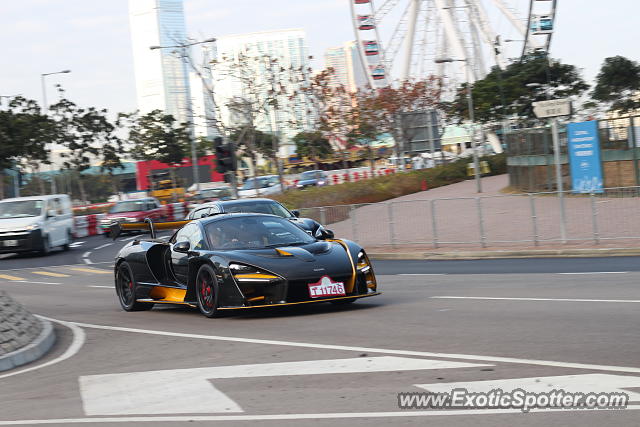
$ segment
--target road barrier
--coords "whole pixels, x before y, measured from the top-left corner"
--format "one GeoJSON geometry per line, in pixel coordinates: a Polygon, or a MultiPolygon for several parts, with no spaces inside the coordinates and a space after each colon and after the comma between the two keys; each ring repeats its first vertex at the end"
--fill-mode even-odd
{"type": "Polygon", "coordinates": [[[556,192],[518,194],[456,198],[427,198],[426,193],[424,199],[394,201],[377,203],[301,208],[301,216],[312,218],[329,227],[337,236],[357,241],[363,245],[425,245],[437,248],[444,246],[477,245],[482,247],[493,246],[512,246],[523,243],[539,246],[551,243],[581,243],[598,244],[608,241],[637,241],[640,237],[640,224],[635,213],[640,212],[640,187],[606,188],[603,194],[572,194],[566,191],[561,199],[556,192]],[[561,222],[565,217],[564,232],[561,222]]]}
{"type": "Polygon", "coordinates": [[[101,220],[107,216],[104,214],[91,214],[93,215],[75,216],[74,219],[74,226],[73,237],[78,238],[85,237],[100,234],[101,231],[99,225],[101,220]]]}

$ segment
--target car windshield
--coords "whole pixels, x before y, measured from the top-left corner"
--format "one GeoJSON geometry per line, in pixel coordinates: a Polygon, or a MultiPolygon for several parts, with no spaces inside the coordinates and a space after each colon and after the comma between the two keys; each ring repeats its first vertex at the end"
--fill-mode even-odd
{"type": "Polygon", "coordinates": [[[225,213],[261,213],[275,215],[285,218],[292,218],[293,216],[288,210],[278,203],[274,201],[253,201],[251,202],[225,203],[223,208],[225,213]]]}
{"type": "Polygon", "coordinates": [[[41,215],[44,204],[44,200],[22,200],[18,201],[14,201],[0,202],[0,219],[18,218],[27,217],[33,217],[41,215]]]}
{"type": "Polygon", "coordinates": [[[267,178],[250,178],[245,181],[243,187],[240,189],[244,190],[248,190],[255,189],[256,187],[256,180],[257,182],[257,187],[259,188],[263,188],[267,187],[269,183],[269,179],[267,178]]]}
{"type": "Polygon", "coordinates": [[[322,177],[321,172],[322,171],[306,171],[301,174],[301,179],[305,180],[312,179],[317,179],[322,177]]]}
{"type": "Polygon", "coordinates": [[[139,201],[130,201],[120,202],[111,207],[108,213],[121,213],[125,212],[146,211],[147,201],[137,200],[139,201]]]}
{"type": "Polygon", "coordinates": [[[211,247],[215,250],[223,250],[262,249],[313,243],[315,240],[300,228],[285,219],[272,216],[251,216],[245,217],[226,218],[206,224],[206,231],[211,247]]]}

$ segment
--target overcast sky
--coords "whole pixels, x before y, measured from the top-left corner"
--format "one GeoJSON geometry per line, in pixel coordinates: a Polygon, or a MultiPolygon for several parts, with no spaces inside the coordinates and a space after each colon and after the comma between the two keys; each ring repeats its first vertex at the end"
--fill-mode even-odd
{"type": "MultiPolygon", "coordinates": [[[[128,22],[128,0],[3,0],[0,9],[0,39],[2,43],[0,59],[0,95],[22,95],[41,101],[40,73],[71,69],[72,73],[48,78],[48,96],[51,101],[57,100],[53,85],[58,82],[63,84],[69,98],[82,105],[107,108],[111,111],[135,111],[135,90],[128,22]]],[[[200,38],[274,29],[301,28],[306,30],[310,54],[321,59],[325,49],[353,39],[349,11],[349,0],[184,0],[188,32],[193,37],[200,38]]],[[[590,80],[595,76],[603,59],[608,56],[621,55],[640,61],[639,0],[559,0],[556,27],[551,52],[552,56],[583,69],[585,77],[590,80]]],[[[517,3],[529,3],[525,0],[508,0],[517,3]]],[[[322,66],[322,60],[313,65],[322,66]]]]}

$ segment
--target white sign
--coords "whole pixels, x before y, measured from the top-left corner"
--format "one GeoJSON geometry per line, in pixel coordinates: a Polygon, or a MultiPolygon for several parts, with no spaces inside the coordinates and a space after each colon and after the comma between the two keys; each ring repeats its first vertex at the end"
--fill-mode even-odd
{"type": "Polygon", "coordinates": [[[380,372],[479,367],[494,365],[388,356],[377,357],[319,360],[181,369],[83,376],[78,379],[85,415],[177,414],[186,413],[232,413],[243,412],[242,408],[233,400],[214,387],[210,380],[220,379],[289,376],[296,375],[339,374],[380,372]]]}
{"type": "Polygon", "coordinates": [[[559,99],[544,101],[535,102],[532,104],[534,113],[538,118],[544,118],[560,116],[567,116],[571,114],[571,100],[564,98],[566,99],[559,99]]]}

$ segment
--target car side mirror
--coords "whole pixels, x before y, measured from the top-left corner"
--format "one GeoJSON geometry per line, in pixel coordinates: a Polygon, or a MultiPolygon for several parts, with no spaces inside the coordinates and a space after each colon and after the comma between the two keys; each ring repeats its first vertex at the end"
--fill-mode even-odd
{"type": "Polygon", "coordinates": [[[334,232],[323,227],[320,227],[315,233],[315,237],[320,240],[334,239],[334,232]]]}
{"type": "Polygon", "coordinates": [[[184,253],[188,253],[190,248],[190,243],[187,241],[181,241],[183,242],[179,242],[174,245],[173,249],[175,252],[184,253]]]}
{"type": "Polygon", "coordinates": [[[292,210],[291,212],[294,216],[294,217],[298,218],[300,217],[300,213],[299,210],[292,210]]]}

